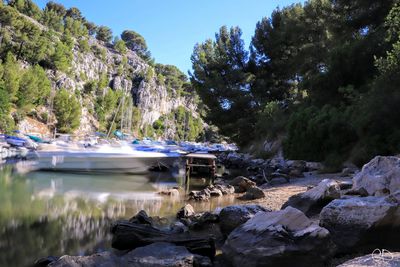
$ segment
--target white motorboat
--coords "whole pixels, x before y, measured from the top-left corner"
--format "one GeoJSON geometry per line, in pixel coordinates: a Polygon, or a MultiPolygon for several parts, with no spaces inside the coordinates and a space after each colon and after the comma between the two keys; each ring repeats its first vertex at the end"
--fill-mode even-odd
{"type": "Polygon", "coordinates": [[[34,168],[41,170],[63,171],[76,172],[87,172],[85,171],[100,172],[127,173],[144,173],[153,167],[159,167],[163,166],[168,167],[174,166],[180,157],[180,153],[168,152],[142,151],[133,149],[132,146],[124,145],[111,145],[108,144],[104,145],[89,147],[82,147],[74,146],[62,147],[55,145],[51,145],[43,147],[39,150],[32,152],[30,158],[35,160],[34,168]]]}

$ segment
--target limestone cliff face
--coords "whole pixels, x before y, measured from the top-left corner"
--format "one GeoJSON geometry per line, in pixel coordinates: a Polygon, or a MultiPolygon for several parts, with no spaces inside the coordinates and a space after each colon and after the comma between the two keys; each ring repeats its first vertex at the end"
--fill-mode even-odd
{"type": "MultiPolygon", "coordinates": [[[[171,112],[181,106],[190,111],[194,117],[198,117],[197,106],[192,96],[180,96],[173,87],[168,89],[158,79],[147,63],[134,52],[128,51],[125,56],[127,60],[124,62],[124,57],[112,48],[105,45],[93,38],[89,38],[89,46],[96,46],[103,53],[99,54],[92,51],[82,52],[77,42],[73,51],[73,57],[72,66],[68,74],[59,72],[47,71],[49,77],[55,90],[63,88],[73,91],[76,90],[83,91],[86,83],[92,81],[99,81],[102,77],[106,77],[108,82],[108,86],[114,90],[121,90],[132,97],[134,105],[140,110],[140,127],[144,127],[151,124],[162,116],[171,112]]],[[[89,133],[97,130],[98,124],[94,116],[89,112],[87,107],[83,106],[82,111],[81,125],[77,132],[82,133],[89,133]]],[[[168,130],[165,137],[173,136],[173,130],[168,130]]]]}

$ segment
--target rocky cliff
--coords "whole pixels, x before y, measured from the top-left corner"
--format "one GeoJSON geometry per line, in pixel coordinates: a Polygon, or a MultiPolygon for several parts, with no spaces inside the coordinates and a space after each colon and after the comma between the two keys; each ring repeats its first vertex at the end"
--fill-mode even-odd
{"type": "MultiPolygon", "coordinates": [[[[14,76],[0,75],[4,83],[15,82],[15,89],[8,90],[10,106],[15,107],[10,111],[22,132],[51,132],[61,122],[57,116],[56,97],[62,89],[66,89],[68,93],[79,101],[80,109],[80,124],[74,133],[88,134],[98,130],[105,131],[112,127],[137,135],[181,139],[196,139],[202,131],[203,123],[199,115],[197,95],[191,87],[186,76],[174,66],[157,64],[149,56],[130,48],[119,49],[115,42],[105,41],[98,37],[99,33],[88,33],[87,22],[80,14],[71,15],[59,4],[49,3],[43,11],[37,9],[35,14],[11,1],[9,6],[0,6],[0,30],[2,31],[0,41],[0,58],[8,64],[18,64],[14,76]],[[32,93],[41,91],[37,82],[32,76],[34,66],[39,66],[37,71],[43,70],[51,85],[50,93],[44,95],[43,100],[23,101],[30,96],[21,91],[32,93]]],[[[64,127],[63,131],[68,132],[69,128],[64,127]]]]}
{"type": "MultiPolygon", "coordinates": [[[[92,51],[82,52],[77,42],[73,51],[73,58],[71,72],[67,74],[57,71],[47,71],[49,77],[52,82],[52,87],[56,90],[63,88],[73,91],[78,90],[82,92],[87,83],[93,81],[97,82],[105,76],[109,87],[114,90],[120,90],[132,97],[134,105],[138,108],[140,116],[138,124],[141,130],[151,125],[162,116],[169,114],[178,108],[183,107],[195,117],[199,117],[197,110],[197,106],[194,94],[182,96],[178,95],[177,88],[167,88],[159,79],[151,66],[134,52],[129,50],[124,56],[119,53],[111,47],[105,45],[93,38],[89,38],[89,45],[102,51],[102,55],[97,55],[92,51]]],[[[77,131],[81,133],[89,133],[97,130],[99,126],[95,117],[88,111],[88,107],[82,106],[82,112],[81,125],[77,131]]],[[[168,128],[162,136],[166,138],[173,138],[175,134],[173,122],[168,128]]]]}

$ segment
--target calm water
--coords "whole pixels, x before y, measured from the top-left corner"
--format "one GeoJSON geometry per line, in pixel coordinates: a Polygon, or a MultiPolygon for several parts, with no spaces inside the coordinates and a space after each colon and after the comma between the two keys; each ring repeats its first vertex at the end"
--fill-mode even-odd
{"type": "MultiPolygon", "coordinates": [[[[108,232],[111,221],[120,218],[129,218],[142,209],[152,215],[172,218],[185,203],[184,198],[162,197],[155,193],[161,189],[180,184],[182,179],[167,173],[155,173],[147,176],[121,175],[70,174],[46,172],[33,172],[24,175],[13,173],[12,166],[2,166],[0,170],[0,266],[30,266],[36,259],[50,255],[59,256],[66,254],[75,255],[83,255],[105,250],[110,247],[110,236],[108,232]]],[[[213,210],[217,207],[225,206],[235,202],[234,197],[228,198],[224,197],[208,203],[198,203],[194,206],[196,211],[213,210]]]]}

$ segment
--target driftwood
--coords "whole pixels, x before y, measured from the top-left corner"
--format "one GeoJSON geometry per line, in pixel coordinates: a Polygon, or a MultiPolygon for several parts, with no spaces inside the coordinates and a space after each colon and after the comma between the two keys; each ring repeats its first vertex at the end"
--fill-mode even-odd
{"type": "Polygon", "coordinates": [[[127,221],[118,221],[111,226],[111,233],[113,234],[112,247],[119,250],[126,250],[144,246],[157,242],[166,242],[181,246],[184,246],[192,253],[208,257],[212,259],[215,255],[215,242],[213,238],[199,238],[191,236],[189,233],[179,233],[179,234],[159,229],[149,224],[140,224],[127,221]]]}

